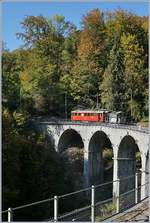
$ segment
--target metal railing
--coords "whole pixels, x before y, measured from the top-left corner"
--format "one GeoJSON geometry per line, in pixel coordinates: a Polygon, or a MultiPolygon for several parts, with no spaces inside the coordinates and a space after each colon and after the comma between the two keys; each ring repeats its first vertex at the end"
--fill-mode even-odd
{"type": "MultiPolygon", "coordinates": [[[[7,213],[7,218],[8,222],[12,222],[14,220],[15,214],[18,210],[20,210],[42,204],[47,202],[53,206],[51,209],[51,216],[46,220],[54,222],[63,221],[90,221],[92,222],[97,221],[101,221],[110,217],[113,215],[134,205],[141,201],[141,193],[142,187],[145,191],[146,185],[150,184],[146,181],[142,186],[140,182],[141,173],[137,173],[131,176],[125,177],[112,181],[97,185],[89,187],[84,189],[54,197],[24,205],[12,208],[8,208],[8,210],[2,211],[3,215],[7,213]],[[115,196],[112,196],[113,189],[114,183],[117,184],[117,188],[115,196]],[[111,191],[111,195],[107,193],[111,191]],[[67,206],[67,210],[63,209],[67,206]],[[68,199],[70,199],[68,203],[68,199]]],[[[144,198],[148,197],[148,192],[145,196],[144,198]]]]}
{"type": "Polygon", "coordinates": [[[130,124],[120,124],[110,123],[94,122],[78,121],[71,121],[70,119],[66,120],[52,120],[48,119],[46,120],[40,120],[39,122],[42,124],[60,125],[77,125],[94,126],[101,126],[114,128],[121,129],[126,129],[140,132],[147,133],[149,132],[149,128],[137,126],[136,124],[128,125],[130,124]]]}

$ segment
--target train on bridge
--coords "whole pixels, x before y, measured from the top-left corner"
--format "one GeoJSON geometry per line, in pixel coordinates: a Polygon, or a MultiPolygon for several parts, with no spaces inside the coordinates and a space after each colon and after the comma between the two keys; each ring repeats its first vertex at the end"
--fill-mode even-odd
{"type": "Polygon", "coordinates": [[[71,112],[71,120],[74,121],[79,121],[94,122],[111,123],[124,124],[129,123],[129,118],[126,117],[128,116],[125,116],[124,112],[120,111],[114,112],[116,111],[99,110],[96,111],[92,110],[76,110],[71,112]]]}

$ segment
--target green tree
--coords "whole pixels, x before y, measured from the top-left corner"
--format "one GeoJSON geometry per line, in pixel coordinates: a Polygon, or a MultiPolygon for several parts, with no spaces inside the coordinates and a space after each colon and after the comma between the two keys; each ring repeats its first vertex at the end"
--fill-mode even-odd
{"type": "Polygon", "coordinates": [[[19,65],[17,61],[17,54],[16,56],[15,52],[10,52],[6,50],[4,50],[2,54],[2,78],[3,82],[2,91],[2,96],[3,106],[7,108],[12,112],[18,108],[20,101],[19,102],[20,96],[20,79],[19,75],[20,69],[19,65]]]}
{"type": "Polygon", "coordinates": [[[64,110],[63,102],[63,92],[60,79],[64,75],[64,69],[66,61],[64,56],[65,38],[67,39],[69,35],[74,32],[75,28],[71,23],[65,21],[65,17],[57,15],[51,19],[47,19],[40,16],[36,17],[32,16],[27,17],[22,23],[25,33],[19,33],[18,36],[24,40],[26,46],[31,47],[28,57],[26,61],[27,61],[21,74],[22,87],[26,97],[32,102],[35,112],[46,114],[49,112],[54,115],[58,115],[62,114],[64,110]]]}
{"type": "Polygon", "coordinates": [[[96,96],[99,92],[98,87],[102,79],[102,77],[106,64],[106,46],[105,37],[106,39],[105,31],[105,27],[103,15],[99,10],[100,9],[96,9],[91,11],[85,16],[84,16],[82,20],[83,28],[80,34],[80,39],[77,51],[79,52],[73,66],[72,73],[72,79],[71,84],[72,94],[75,100],[80,104],[84,104],[90,107],[95,105],[96,100],[96,96]]]}
{"type": "Polygon", "coordinates": [[[71,89],[72,89],[71,95],[72,95],[77,104],[82,105],[86,107],[90,107],[94,106],[94,102],[98,87],[99,79],[98,77],[93,71],[88,63],[89,62],[85,59],[83,58],[77,62],[73,68],[72,71],[71,89]]]}
{"type": "Polygon", "coordinates": [[[110,53],[109,65],[105,71],[103,81],[100,87],[102,98],[102,102],[103,106],[109,110],[125,110],[125,91],[124,72],[123,53],[121,48],[119,40],[116,37],[116,41],[115,44],[112,49],[110,53]]]}
{"type": "Polygon", "coordinates": [[[125,83],[127,87],[126,95],[129,105],[128,110],[131,110],[131,116],[135,119],[137,120],[141,118],[142,114],[142,110],[144,105],[144,97],[145,91],[148,87],[148,78],[147,71],[144,67],[144,59],[140,56],[143,55],[143,47],[139,45],[139,43],[135,35],[126,35],[124,34],[121,39],[121,45],[123,49],[124,53],[124,61],[125,69],[124,73],[125,79],[125,83]]]}
{"type": "Polygon", "coordinates": [[[63,90],[68,92],[70,95],[71,91],[71,83],[72,75],[71,71],[75,61],[77,57],[77,50],[79,42],[80,32],[81,31],[73,30],[68,37],[66,37],[64,42],[62,54],[63,65],[62,66],[62,74],[60,78],[60,86],[63,90]]]}

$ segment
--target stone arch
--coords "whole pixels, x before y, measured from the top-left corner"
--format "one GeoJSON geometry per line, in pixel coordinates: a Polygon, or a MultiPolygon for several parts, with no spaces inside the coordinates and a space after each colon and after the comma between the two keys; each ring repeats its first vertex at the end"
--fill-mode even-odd
{"type": "Polygon", "coordinates": [[[131,136],[129,135],[125,135],[127,136],[124,136],[120,143],[118,153],[118,158],[119,162],[118,167],[118,177],[124,177],[135,174],[136,170],[136,154],[137,150],[139,153],[140,151],[135,139],[131,136]]]}
{"type": "MultiPolygon", "coordinates": [[[[135,189],[135,174],[137,170],[140,170],[141,166],[141,154],[138,146],[135,139],[130,135],[125,135],[127,136],[124,136],[120,143],[118,153],[118,158],[117,156],[118,162],[118,176],[120,180],[120,194],[122,194],[128,191],[135,189]],[[137,168],[136,155],[138,151],[139,161],[138,166],[137,168]],[[129,178],[126,178],[130,176],[133,176],[129,178]]],[[[122,202],[123,208],[125,206],[133,203],[134,205],[135,199],[135,193],[134,191],[130,193],[126,196],[126,199],[122,202]]],[[[138,184],[140,185],[141,183],[140,175],[138,176],[139,180],[138,184]]],[[[139,192],[139,198],[140,196],[140,190],[139,192]]]]}
{"type": "Polygon", "coordinates": [[[72,147],[84,148],[84,145],[83,140],[81,136],[76,130],[72,129],[68,129],[64,131],[60,137],[58,143],[58,151],[60,152],[64,151],[64,150],[69,148],[72,147]]]}
{"type": "Polygon", "coordinates": [[[110,140],[106,134],[105,132],[101,131],[96,131],[92,136],[89,142],[89,179],[90,185],[94,185],[99,184],[104,182],[104,170],[103,153],[103,149],[106,148],[111,148],[112,150],[112,144],[110,140]]]}
{"type": "Polygon", "coordinates": [[[71,183],[70,187],[72,187],[72,191],[77,190],[83,187],[84,180],[83,176],[84,168],[84,144],[81,136],[76,130],[72,129],[66,129],[62,134],[59,139],[58,146],[58,150],[61,157],[63,163],[64,163],[67,173],[67,177],[70,181],[71,183]]]}

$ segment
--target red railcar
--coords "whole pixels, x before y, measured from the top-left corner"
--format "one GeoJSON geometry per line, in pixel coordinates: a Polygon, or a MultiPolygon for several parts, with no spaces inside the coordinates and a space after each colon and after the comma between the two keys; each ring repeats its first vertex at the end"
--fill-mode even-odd
{"type": "Polygon", "coordinates": [[[71,120],[74,121],[88,121],[93,122],[91,121],[96,122],[96,121],[99,122],[103,122],[107,121],[107,117],[106,113],[108,112],[104,111],[72,111],[71,114],[71,120]]]}

